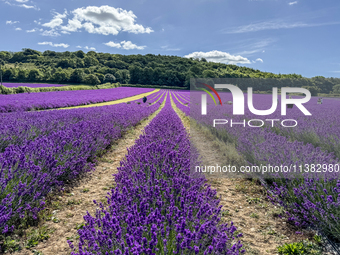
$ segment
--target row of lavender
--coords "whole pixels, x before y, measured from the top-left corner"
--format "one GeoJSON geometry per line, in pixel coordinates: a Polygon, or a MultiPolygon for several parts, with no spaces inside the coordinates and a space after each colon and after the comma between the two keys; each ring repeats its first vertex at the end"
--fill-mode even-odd
{"type": "Polygon", "coordinates": [[[82,105],[112,101],[153,91],[155,89],[145,88],[137,88],[122,87],[118,88],[93,90],[62,91],[31,93],[0,95],[0,113],[22,111],[29,111],[47,109],[58,108],[82,105]]]}
{"type": "MultiPolygon", "coordinates": [[[[293,135],[286,135],[281,134],[291,132],[295,134],[304,133],[314,133],[321,137],[333,137],[334,141],[339,138],[340,121],[336,111],[336,102],[324,100],[324,104],[318,106],[314,98],[306,107],[313,115],[309,118],[299,115],[299,109],[287,109],[287,119],[298,119],[298,127],[287,129],[278,126],[275,133],[271,127],[256,128],[240,124],[230,126],[231,118],[234,122],[244,123],[244,119],[261,119],[258,115],[254,118],[248,111],[245,116],[232,116],[232,106],[225,103],[231,99],[231,94],[219,93],[222,99],[223,105],[215,105],[213,101],[208,98],[208,115],[201,115],[200,92],[191,92],[190,116],[200,123],[212,128],[220,138],[235,144],[239,152],[243,154],[250,165],[297,166],[296,171],[292,168],[286,172],[272,173],[267,180],[272,191],[275,195],[274,200],[278,202],[290,212],[290,218],[298,225],[311,224],[320,228],[323,232],[336,239],[340,239],[340,192],[339,169],[340,160],[335,156],[334,151],[328,151],[309,143],[303,142],[303,138],[296,135],[296,140],[292,139],[293,135]],[[214,119],[227,119],[228,123],[224,125],[216,125],[216,129],[212,127],[214,119]],[[309,171],[304,167],[301,173],[300,165],[304,166],[309,165],[309,171]],[[319,163],[322,167],[319,173],[317,171],[319,163]],[[315,163],[316,168],[310,166],[315,163]]],[[[254,103],[255,109],[270,109],[271,96],[267,95],[255,95],[254,103]]],[[[272,116],[267,116],[263,119],[283,119],[275,112],[272,116]]],[[[177,102],[178,107],[188,114],[188,110],[181,103],[177,102]]],[[[185,94],[181,97],[188,99],[185,94]]]]}
{"type": "MultiPolygon", "coordinates": [[[[142,107],[137,103],[125,104],[81,109],[63,110],[43,112],[27,112],[5,113],[0,114],[1,127],[0,132],[0,232],[5,233],[12,230],[21,219],[28,216],[35,218],[38,212],[43,208],[45,196],[51,191],[52,187],[62,187],[64,182],[75,178],[85,172],[92,170],[97,156],[103,152],[111,143],[119,138],[129,128],[133,126],[158,109],[159,104],[150,105],[146,107],[142,107]]],[[[161,96],[161,91],[157,94],[161,96]]]]}
{"type": "Polygon", "coordinates": [[[65,86],[67,85],[55,84],[45,84],[29,83],[3,83],[3,87],[4,86],[8,88],[16,88],[21,86],[26,87],[34,88],[47,87],[60,87],[65,86]]]}
{"type": "MultiPolygon", "coordinates": [[[[168,95],[167,100],[164,107],[145,129],[144,133],[128,151],[126,159],[122,161],[118,172],[115,176],[117,187],[110,192],[107,198],[108,206],[106,207],[100,203],[95,216],[87,214],[84,218],[86,222],[85,228],[78,230],[80,236],[78,250],[71,254],[198,254],[241,254],[241,243],[234,241],[236,228],[233,224],[221,224],[219,201],[216,197],[216,191],[211,189],[205,182],[204,176],[190,173],[190,165],[197,161],[198,153],[191,154],[189,139],[180,119],[171,107],[168,95]]],[[[70,246],[74,249],[74,245],[69,241],[70,246]]]]}

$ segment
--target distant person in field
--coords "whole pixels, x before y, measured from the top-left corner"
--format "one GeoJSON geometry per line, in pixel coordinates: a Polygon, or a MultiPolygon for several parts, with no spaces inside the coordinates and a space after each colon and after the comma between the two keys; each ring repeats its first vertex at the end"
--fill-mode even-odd
{"type": "Polygon", "coordinates": [[[143,103],[146,103],[147,99],[144,95],[143,99],[143,103]]]}

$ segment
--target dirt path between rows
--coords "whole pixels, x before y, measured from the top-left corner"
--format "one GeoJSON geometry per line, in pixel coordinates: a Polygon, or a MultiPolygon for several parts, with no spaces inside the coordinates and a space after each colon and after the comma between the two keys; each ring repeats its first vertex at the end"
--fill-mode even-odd
{"type": "Polygon", "coordinates": [[[34,250],[41,252],[45,255],[63,255],[70,254],[71,250],[68,245],[67,240],[72,240],[75,245],[76,243],[77,232],[76,227],[84,222],[83,217],[87,211],[92,215],[95,215],[96,207],[92,200],[94,200],[106,203],[106,197],[108,192],[115,184],[113,174],[117,173],[117,169],[127,153],[127,149],[132,146],[142,133],[144,129],[150,122],[160,111],[164,106],[165,102],[164,100],[159,109],[136,126],[131,128],[123,137],[116,142],[112,147],[100,160],[94,172],[88,174],[83,178],[79,182],[75,187],[70,188],[61,196],[55,197],[49,210],[53,216],[52,220],[44,222],[43,225],[48,229],[53,229],[54,231],[50,236],[48,240],[41,242],[30,250],[26,249],[16,253],[28,255],[34,250]]]}
{"type": "MultiPolygon", "coordinates": [[[[264,188],[254,181],[248,180],[242,177],[234,178],[224,175],[206,174],[209,183],[217,192],[218,197],[220,197],[223,208],[222,219],[226,222],[233,222],[237,228],[244,235],[240,239],[246,250],[246,254],[257,254],[261,255],[268,254],[278,254],[277,247],[286,243],[297,242],[309,238],[311,241],[314,233],[301,230],[287,223],[286,219],[278,217],[279,213],[283,213],[282,208],[274,206],[267,198],[266,192],[264,188]],[[296,234],[297,230],[302,234],[296,234]]],[[[228,148],[219,141],[206,129],[200,127],[192,123],[173,103],[173,107],[182,120],[183,123],[190,135],[191,141],[198,151],[201,157],[202,165],[210,166],[218,164],[219,166],[228,165],[226,151],[235,154],[235,148],[228,148]]],[[[237,158],[234,154],[232,159],[237,158]]]]}

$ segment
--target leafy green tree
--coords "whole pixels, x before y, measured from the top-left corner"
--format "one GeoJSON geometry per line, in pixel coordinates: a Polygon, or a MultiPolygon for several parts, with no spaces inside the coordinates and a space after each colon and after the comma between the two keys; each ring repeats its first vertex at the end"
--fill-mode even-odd
{"type": "Polygon", "coordinates": [[[2,59],[2,60],[7,62],[8,61],[10,60],[11,56],[10,52],[5,51],[1,51],[0,54],[0,59],[2,59]]]}
{"type": "Polygon", "coordinates": [[[129,70],[130,74],[130,84],[138,84],[142,75],[142,68],[141,68],[138,66],[132,65],[134,66],[130,66],[129,70]]]}
{"type": "Polygon", "coordinates": [[[314,86],[304,86],[302,87],[310,91],[312,97],[313,96],[318,96],[318,94],[320,90],[318,87],[314,86]]]}
{"type": "Polygon", "coordinates": [[[73,83],[80,83],[84,82],[85,78],[85,74],[84,74],[83,70],[79,69],[75,69],[72,73],[70,77],[69,81],[73,83]]]}
{"type": "Polygon", "coordinates": [[[56,66],[56,67],[67,68],[74,68],[78,65],[76,65],[76,61],[74,59],[66,58],[68,59],[63,59],[58,62],[56,66]]]}
{"type": "Polygon", "coordinates": [[[92,74],[88,74],[85,78],[85,83],[91,85],[96,85],[100,84],[100,81],[96,75],[92,74]]]}
{"type": "Polygon", "coordinates": [[[95,66],[99,64],[99,61],[95,58],[91,56],[86,56],[84,59],[84,63],[86,67],[88,67],[95,66]]]}
{"type": "Polygon", "coordinates": [[[114,75],[110,74],[105,74],[104,79],[104,83],[110,82],[108,83],[114,83],[116,81],[116,77],[114,75]]]}
{"type": "Polygon", "coordinates": [[[77,57],[82,59],[83,58],[86,56],[84,52],[81,50],[77,51],[76,50],[75,54],[77,57]]]}
{"type": "Polygon", "coordinates": [[[40,77],[40,74],[38,70],[37,69],[33,69],[29,71],[28,78],[29,81],[38,81],[40,77]]]}
{"type": "Polygon", "coordinates": [[[17,80],[20,81],[25,81],[27,77],[27,71],[25,69],[21,69],[18,71],[17,80]]]}
{"type": "Polygon", "coordinates": [[[2,83],[3,73],[2,69],[5,63],[5,61],[1,59],[0,60],[0,81],[2,86],[2,83]]]}
{"type": "Polygon", "coordinates": [[[95,74],[98,78],[100,81],[100,83],[103,83],[104,79],[105,76],[103,74],[99,73],[95,73],[95,74]]]}
{"type": "Polygon", "coordinates": [[[11,81],[15,79],[15,73],[14,69],[8,69],[4,72],[3,76],[3,80],[7,81],[11,81]]]}
{"type": "Polygon", "coordinates": [[[60,68],[58,68],[56,72],[53,74],[53,78],[52,79],[56,82],[67,82],[69,78],[68,75],[67,71],[60,68]]]}
{"type": "Polygon", "coordinates": [[[333,86],[333,92],[336,94],[340,94],[340,84],[336,84],[338,85],[333,86]]]}

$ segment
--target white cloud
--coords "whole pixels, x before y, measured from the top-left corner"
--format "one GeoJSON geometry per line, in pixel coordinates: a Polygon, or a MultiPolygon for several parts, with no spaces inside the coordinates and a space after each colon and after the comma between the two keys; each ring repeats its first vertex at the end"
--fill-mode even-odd
{"type": "Polygon", "coordinates": [[[295,2],[290,2],[287,4],[291,5],[289,6],[297,4],[299,2],[297,1],[293,1],[295,2]]]}
{"type": "Polygon", "coordinates": [[[19,28],[15,28],[16,31],[21,31],[23,29],[19,28]]]}
{"type": "Polygon", "coordinates": [[[31,29],[33,30],[26,30],[27,34],[28,33],[36,32],[36,29],[31,29]]]}
{"type": "Polygon", "coordinates": [[[251,61],[254,63],[259,62],[263,63],[263,60],[261,58],[257,58],[255,61],[251,61]]]}
{"type": "Polygon", "coordinates": [[[14,21],[8,20],[10,21],[6,21],[6,24],[12,25],[13,24],[19,23],[19,21],[14,21]]]}
{"type": "Polygon", "coordinates": [[[225,32],[230,34],[243,33],[260,31],[264,30],[285,29],[297,28],[306,27],[313,27],[320,26],[333,25],[340,24],[340,22],[320,23],[313,24],[309,24],[302,22],[289,23],[282,21],[274,20],[276,21],[269,21],[256,23],[248,25],[242,26],[236,28],[225,32]]]}
{"type": "Polygon", "coordinates": [[[134,44],[130,41],[123,41],[121,42],[123,49],[127,50],[134,49],[142,50],[147,46],[138,46],[135,44],[134,44]]]}
{"type": "Polygon", "coordinates": [[[204,58],[208,61],[213,62],[223,63],[230,64],[250,64],[251,62],[246,58],[239,55],[232,55],[226,52],[219,51],[215,50],[207,52],[194,52],[184,56],[184,57],[189,58],[200,58],[198,59],[204,58]]]}
{"type": "Polygon", "coordinates": [[[83,48],[80,46],[76,46],[76,48],[83,48]]]}
{"type": "Polygon", "coordinates": [[[142,25],[136,23],[137,16],[131,11],[127,11],[120,8],[116,8],[106,5],[98,7],[96,6],[91,6],[75,9],[68,14],[66,11],[62,14],[58,13],[54,13],[54,18],[49,22],[42,25],[53,30],[57,30],[69,32],[79,32],[82,28],[89,33],[108,35],[116,35],[121,32],[126,32],[138,34],[141,33],[150,33],[154,31],[149,27],[145,27],[142,25]],[[66,20],[66,16],[73,16],[66,20]]]}
{"type": "Polygon", "coordinates": [[[161,46],[162,49],[166,51],[179,51],[182,49],[178,48],[169,48],[169,46],[167,45],[163,46],[161,46]]]}
{"type": "Polygon", "coordinates": [[[22,7],[28,9],[34,9],[37,7],[33,6],[24,4],[22,4],[17,6],[22,7]]]}
{"type": "Polygon", "coordinates": [[[40,10],[40,8],[39,8],[35,5],[29,5],[23,4],[29,2],[29,0],[14,0],[14,2],[18,3],[22,3],[20,4],[15,4],[10,1],[12,0],[7,0],[9,1],[5,1],[5,3],[11,6],[24,7],[22,8],[31,9],[40,10]]]}
{"type": "Polygon", "coordinates": [[[51,42],[40,42],[37,44],[42,45],[48,45],[54,47],[61,47],[68,48],[69,46],[69,45],[64,43],[54,44],[51,42]]]}
{"type": "Polygon", "coordinates": [[[84,49],[95,51],[96,49],[97,48],[85,46],[84,49]]]}
{"type": "Polygon", "coordinates": [[[47,27],[53,29],[56,27],[60,26],[63,22],[63,19],[66,18],[67,14],[67,12],[66,10],[63,14],[57,13],[55,11],[53,19],[50,22],[42,24],[42,26],[47,27]]]}
{"type": "Polygon", "coordinates": [[[119,43],[115,43],[111,41],[107,43],[103,43],[106,45],[110,47],[119,48],[121,48],[121,44],[119,43]]]}
{"type": "Polygon", "coordinates": [[[106,45],[110,47],[118,48],[122,48],[126,50],[136,49],[140,50],[142,50],[147,46],[138,46],[135,44],[134,44],[130,41],[123,41],[119,43],[115,43],[111,41],[107,43],[103,43],[106,45]]]}
{"type": "Polygon", "coordinates": [[[42,30],[44,31],[39,30],[43,33],[41,35],[46,36],[50,36],[54,37],[59,36],[61,35],[57,32],[53,30],[42,30]]]}

